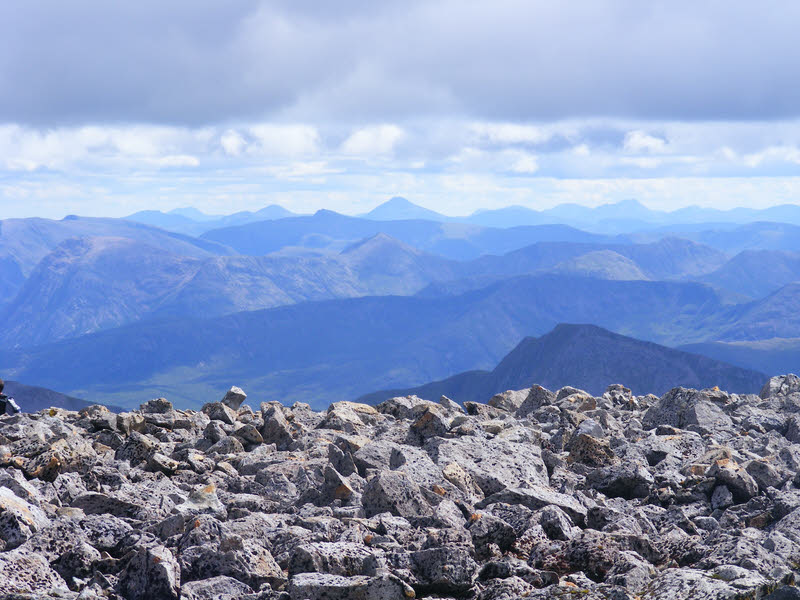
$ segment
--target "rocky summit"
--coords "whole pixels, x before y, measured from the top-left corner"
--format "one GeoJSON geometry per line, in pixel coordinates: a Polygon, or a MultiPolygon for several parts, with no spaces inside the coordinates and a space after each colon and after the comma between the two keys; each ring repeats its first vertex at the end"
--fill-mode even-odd
{"type": "Polygon", "coordinates": [[[716,389],[673,389],[661,397],[636,395],[616,384],[597,397],[569,386],[553,392],[541,387],[502,393],[483,403],[396,397],[375,406],[339,401],[320,413],[301,403],[288,407],[274,401],[253,409],[238,387],[198,411],[177,410],[165,399],[150,400],[135,411],[115,414],[100,406],[0,417],[0,598],[175,600],[404,600],[416,597],[491,600],[519,598],[660,599],[800,599],[795,583],[800,569],[800,378],[789,375],[771,378],[759,395],[735,395],[716,389]]]}

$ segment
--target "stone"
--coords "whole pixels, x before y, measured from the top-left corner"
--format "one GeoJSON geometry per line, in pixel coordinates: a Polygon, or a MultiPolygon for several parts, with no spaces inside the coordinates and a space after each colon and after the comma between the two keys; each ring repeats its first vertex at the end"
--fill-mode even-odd
{"type": "Polygon", "coordinates": [[[556,492],[548,488],[537,487],[535,488],[510,488],[494,494],[476,504],[476,508],[484,508],[496,503],[519,504],[531,510],[537,510],[552,505],[559,507],[572,519],[573,523],[580,525],[584,523],[587,513],[587,508],[570,496],[556,492]]]}
{"type": "Polygon", "coordinates": [[[291,447],[294,440],[292,432],[292,428],[287,420],[282,407],[276,403],[262,403],[261,408],[262,416],[264,423],[261,430],[261,434],[265,444],[275,444],[278,450],[286,450],[291,447]]]}
{"type": "Polygon", "coordinates": [[[148,547],[141,547],[134,553],[120,579],[120,587],[125,598],[131,600],[166,600],[173,599],[177,600],[180,596],[181,573],[179,564],[170,550],[159,545],[148,547]]]}
{"type": "Polygon", "coordinates": [[[246,399],[248,397],[240,387],[232,386],[226,393],[221,401],[222,404],[235,411],[238,411],[240,407],[246,399]]]}
{"type": "Polygon", "coordinates": [[[517,410],[515,414],[516,418],[522,418],[527,416],[545,406],[555,404],[556,400],[556,395],[549,390],[538,385],[532,386],[523,402],[517,410]]]}
{"type": "Polygon", "coordinates": [[[204,405],[201,410],[206,415],[212,420],[217,420],[227,424],[232,425],[236,422],[237,414],[232,408],[221,402],[212,402],[204,405]]]}
{"type": "Polygon", "coordinates": [[[403,473],[391,471],[385,471],[379,473],[367,482],[362,498],[364,508],[368,517],[385,512],[389,512],[395,516],[407,517],[431,515],[433,512],[431,507],[422,494],[418,485],[413,482],[403,473]]]}
{"type": "Polygon", "coordinates": [[[405,584],[398,578],[387,575],[372,577],[361,576],[351,577],[319,573],[299,573],[289,581],[288,591],[290,600],[408,600],[415,597],[414,590],[405,584]]]}
{"type": "Polygon", "coordinates": [[[611,465],[617,463],[618,459],[611,449],[608,441],[596,438],[589,434],[576,432],[570,443],[569,448],[568,462],[572,463],[576,462],[584,464],[590,467],[602,467],[611,465]]]}
{"type": "Polygon", "coordinates": [[[15,548],[23,543],[36,532],[50,524],[50,520],[42,509],[24,500],[13,493],[7,487],[0,487],[0,538],[6,550],[15,548]]]}
{"type": "Polygon", "coordinates": [[[684,429],[691,425],[699,426],[707,430],[712,431],[731,426],[732,422],[722,409],[706,392],[682,388],[674,388],[661,397],[655,405],[648,409],[644,416],[643,423],[646,429],[653,428],[662,425],[668,425],[679,428],[684,429]]]}
{"type": "Polygon", "coordinates": [[[490,406],[504,410],[510,413],[514,413],[520,408],[530,392],[526,390],[517,390],[519,391],[509,390],[504,392],[497,394],[490,399],[487,404],[490,406]]]}
{"type": "Polygon", "coordinates": [[[760,398],[765,399],[789,395],[800,392],[800,377],[793,374],[771,377],[768,382],[763,387],[759,394],[760,398]]]}
{"type": "Polygon", "coordinates": [[[314,572],[345,576],[368,575],[375,575],[377,570],[381,565],[379,554],[363,545],[349,542],[315,542],[317,543],[303,544],[295,547],[289,563],[289,572],[290,576],[300,573],[314,572]]]}
{"type": "Polygon", "coordinates": [[[2,594],[12,599],[16,593],[21,598],[28,598],[30,594],[35,594],[39,597],[62,597],[68,594],[69,590],[66,582],[41,555],[28,552],[20,548],[5,552],[0,552],[0,581],[2,585],[2,594]]]}
{"type": "Polygon", "coordinates": [[[253,592],[251,587],[231,577],[225,576],[217,576],[198,581],[184,583],[181,587],[181,600],[238,600],[244,596],[253,592]]]}

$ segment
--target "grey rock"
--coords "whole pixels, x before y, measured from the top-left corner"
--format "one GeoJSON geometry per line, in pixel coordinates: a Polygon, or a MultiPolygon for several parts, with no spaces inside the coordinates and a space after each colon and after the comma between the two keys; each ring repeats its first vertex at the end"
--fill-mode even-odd
{"type": "Polygon", "coordinates": [[[375,575],[377,570],[381,565],[380,551],[372,550],[363,545],[349,542],[318,542],[295,547],[289,564],[290,576],[300,573],[325,573],[344,576],[367,575],[375,575]]]}
{"type": "Polygon", "coordinates": [[[20,545],[36,532],[50,524],[50,520],[42,509],[24,500],[13,493],[7,487],[0,487],[0,539],[7,551],[20,545]]]}
{"type": "Polygon", "coordinates": [[[793,374],[788,374],[770,378],[768,382],[763,387],[759,395],[763,399],[767,399],[782,396],[787,396],[791,394],[800,392],[800,377],[793,374]]]}
{"type": "Polygon", "coordinates": [[[696,425],[711,430],[732,426],[732,422],[719,405],[712,400],[708,393],[691,389],[675,388],[668,392],[653,406],[645,413],[643,421],[645,428],[652,428],[662,425],[667,425],[683,429],[691,425],[696,425]]]}
{"type": "Polygon", "coordinates": [[[46,559],[39,555],[19,548],[6,552],[0,552],[0,582],[2,582],[2,593],[8,597],[13,598],[16,593],[22,598],[30,597],[29,594],[35,594],[39,597],[56,597],[65,595],[69,591],[66,581],[53,569],[46,559]]]}
{"type": "Polygon", "coordinates": [[[711,497],[711,507],[715,510],[728,508],[734,504],[733,496],[729,489],[726,485],[719,485],[715,487],[711,497]]]}
{"type": "Polygon", "coordinates": [[[238,600],[244,596],[253,592],[252,588],[245,584],[233,578],[225,576],[216,576],[204,580],[185,583],[181,586],[181,600],[238,600]]]}
{"type": "Polygon", "coordinates": [[[290,600],[407,600],[414,597],[413,590],[396,577],[385,575],[374,577],[359,576],[353,577],[316,573],[299,573],[289,581],[288,591],[290,600]]]}
{"type": "Polygon", "coordinates": [[[240,387],[232,386],[226,393],[221,401],[221,403],[235,411],[237,411],[246,399],[247,395],[240,387]]]}
{"type": "Polygon", "coordinates": [[[433,511],[430,505],[422,494],[418,485],[413,482],[403,473],[387,471],[379,473],[368,482],[363,494],[362,501],[367,516],[371,516],[385,512],[389,512],[397,516],[408,517],[432,515],[433,511]]]}
{"type": "Polygon", "coordinates": [[[537,510],[552,505],[559,507],[569,516],[575,524],[583,524],[587,514],[587,508],[570,496],[556,492],[548,488],[540,487],[533,488],[509,488],[491,495],[477,504],[476,508],[484,508],[495,503],[519,504],[531,510],[537,510]]]}
{"type": "Polygon", "coordinates": [[[236,421],[237,416],[235,411],[225,404],[221,402],[206,403],[202,408],[202,412],[208,416],[212,420],[217,420],[230,425],[233,425],[236,421]]]}
{"type": "Polygon", "coordinates": [[[525,399],[516,411],[515,415],[518,419],[525,417],[545,406],[554,404],[556,401],[556,395],[549,390],[538,385],[534,385],[529,391],[525,399]]]}
{"type": "Polygon", "coordinates": [[[148,547],[141,547],[134,553],[120,579],[120,588],[125,598],[132,600],[161,600],[178,599],[180,595],[181,575],[179,564],[170,550],[160,545],[148,547]]]}

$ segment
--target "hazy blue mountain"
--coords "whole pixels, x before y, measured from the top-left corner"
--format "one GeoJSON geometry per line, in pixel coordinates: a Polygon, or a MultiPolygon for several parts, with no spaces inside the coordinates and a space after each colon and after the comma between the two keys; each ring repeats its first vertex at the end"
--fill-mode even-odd
{"type": "Polygon", "coordinates": [[[123,325],[145,319],[169,317],[216,316],[247,310],[255,310],[304,301],[376,295],[406,295],[415,293],[432,281],[452,279],[463,274],[463,265],[421,252],[383,234],[379,234],[352,246],[341,253],[318,256],[234,256],[203,258],[182,256],[166,252],[160,248],[125,238],[78,238],[65,241],[40,262],[17,297],[0,314],[5,326],[0,331],[0,341],[13,347],[41,344],[123,325]]]}
{"type": "Polygon", "coordinates": [[[257,211],[242,211],[228,215],[208,215],[194,208],[175,209],[166,213],[153,210],[137,212],[124,218],[130,220],[144,223],[170,231],[193,236],[198,236],[212,229],[239,225],[266,220],[275,220],[297,215],[274,203],[257,211]]]}
{"type": "Polygon", "coordinates": [[[747,250],[738,254],[719,268],[699,278],[700,280],[719,287],[737,291],[756,299],[761,298],[773,292],[790,283],[800,281],[800,252],[793,252],[774,250],[747,250]]]}
{"type": "MultiPolygon", "coordinates": [[[[755,249],[770,250],[800,251],[800,225],[774,222],[755,222],[742,225],[734,226],[726,225],[712,226],[708,225],[693,229],[676,227],[669,228],[670,235],[695,241],[729,253],[738,253],[745,250],[755,249]]],[[[648,238],[660,237],[668,230],[650,232],[649,234],[628,236],[631,241],[641,241],[648,238]]]]}
{"type": "Polygon", "coordinates": [[[450,218],[436,212],[417,205],[402,197],[396,196],[381,204],[370,211],[360,216],[368,219],[381,221],[388,220],[420,220],[443,221],[451,220],[450,218]]]}
{"type": "Polygon", "coordinates": [[[0,291],[0,313],[5,306],[11,302],[24,284],[25,278],[18,263],[11,256],[0,256],[0,291]]]}
{"type": "Polygon", "coordinates": [[[474,258],[487,253],[501,254],[541,241],[601,242],[610,243],[615,238],[585,232],[561,225],[549,225],[504,229],[486,228],[460,223],[443,223],[425,220],[379,221],[346,216],[331,211],[321,210],[311,216],[295,217],[272,221],[264,221],[241,226],[218,229],[207,232],[201,238],[232,246],[242,254],[263,255],[288,246],[341,249],[361,239],[383,233],[424,251],[459,260],[474,258]]]}
{"type": "MultiPolygon", "coordinates": [[[[28,385],[14,381],[5,381],[4,393],[15,399],[23,412],[31,413],[53,407],[77,411],[93,404],[46,388],[28,385]]],[[[113,405],[105,405],[114,412],[124,411],[121,407],[113,405]]]]}
{"type": "Polygon", "coordinates": [[[765,372],[800,373],[800,338],[774,338],[765,340],[721,342],[703,342],[681,346],[680,349],[698,353],[748,369],[753,369],[765,372]]]}
{"type": "Polygon", "coordinates": [[[636,337],[675,344],[703,341],[703,323],[714,319],[724,308],[712,288],[699,284],[640,281],[615,281],[548,275],[508,279],[488,287],[459,296],[436,298],[398,297],[373,297],[305,303],[208,319],[171,319],[122,327],[22,351],[0,350],[0,372],[49,387],[56,387],[92,401],[140,402],[143,396],[164,394],[185,404],[217,394],[234,383],[256,391],[261,399],[300,400],[320,406],[334,400],[353,398],[374,390],[418,385],[470,369],[491,368],[525,336],[543,334],[561,322],[589,322],[636,337]]]}
{"type": "Polygon", "coordinates": [[[575,275],[594,277],[611,280],[644,280],[648,279],[635,262],[624,256],[611,250],[596,250],[567,260],[555,266],[552,272],[575,275]]]}
{"type": "Polygon", "coordinates": [[[620,335],[592,325],[573,325],[561,324],[542,337],[526,337],[491,371],[471,371],[420,386],[372,393],[359,398],[360,402],[378,403],[388,398],[413,394],[433,401],[444,395],[459,402],[473,401],[484,402],[500,391],[524,389],[536,384],[555,390],[567,385],[578,387],[595,395],[601,395],[611,383],[621,383],[638,395],[650,393],[660,395],[674,387],[681,386],[701,389],[717,385],[732,392],[757,393],[769,377],[762,373],[734,366],[717,360],[620,335]]]}
{"type": "Polygon", "coordinates": [[[192,233],[193,227],[199,226],[198,222],[184,215],[172,212],[165,213],[157,210],[144,210],[128,215],[125,219],[148,225],[170,231],[176,231],[182,233],[192,233]]]}
{"type": "Polygon", "coordinates": [[[763,299],[731,309],[727,317],[723,321],[722,331],[716,336],[717,340],[726,341],[767,340],[774,338],[800,338],[800,282],[786,285],[763,299]]]}
{"type": "Polygon", "coordinates": [[[9,219],[0,221],[0,259],[9,258],[15,262],[25,276],[29,275],[34,268],[43,258],[64,241],[71,238],[88,237],[109,237],[126,238],[149,244],[160,248],[166,252],[188,256],[201,257],[236,254],[233,250],[210,240],[204,240],[167,231],[143,224],[123,219],[78,217],[71,216],[60,220],[54,220],[37,218],[19,219],[9,219]]]}
{"type": "Polygon", "coordinates": [[[530,225],[555,224],[559,223],[558,219],[549,218],[542,212],[525,207],[516,205],[497,209],[490,209],[477,211],[471,215],[457,219],[461,221],[488,227],[506,228],[510,227],[530,225]]]}

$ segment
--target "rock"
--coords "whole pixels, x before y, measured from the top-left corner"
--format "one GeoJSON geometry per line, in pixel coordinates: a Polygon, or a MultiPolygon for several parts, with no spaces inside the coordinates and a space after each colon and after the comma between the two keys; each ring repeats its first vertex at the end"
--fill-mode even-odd
{"type": "Polygon", "coordinates": [[[522,418],[527,416],[545,406],[551,405],[556,402],[556,395],[552,392],[538,385],[534,385],[529,391],[524,401],[517,410],[515,414],[516,418],[522,418]]]}
{"type": "Polygon", "coordinates": [[[385,471],[379,473],[368,481],[362,497],[362,502],[368,517],[385,512],[389,512],[397,516],[408,517],[431,515],[433,510],[422,494],[419,487],[414,483],[403,473],[391,471],[385,471]]]}
{"type": "Polygon", "coordinates": [[[772,377],[763,387],[759,395],[761,399],[766,399],[788,395],[800,392],[800,377],[793,374],[772,377]]]}
{"type": "Polygon", "coordinates": [[[222,404],[237,412],[244,401],[245,401],[247,396],[241,388],[234,386],[232,386],[226,393],[221,402],[222,404]]]}
{"type": "Polygon", "coordinates": [[[426,444],[425,449],[434,461],[442,468],[452,463],[456,463],[472,476],[486,496],[510,487],[540,486],[549,484],[547,469],[543,461],[540,446],[530,443],[513,443],[500,438],[488,439],[469,438],[454,439],[433,438],[426,444]]]}
{"type": "Polygon", "coordinates": [[[15,548],[24,542],[36,532],[50,524],[50,520],[42,509],[20,498],[5,487],[0,487],[0,540],[6,550],[15,548]]]}
{"type": "Polygon", "coordinates": [[[732,421],[725,413],[711,398],[708,393],[691,389],[675,388],[668,392],[653,406],[645,413],[643,423],[646,428],[654,428],[661,425],[668,425],[683,429],[691,425],[699,426],[707,430],[712,431],[732,425],[732,421]]]}
{"type": "Polygon", "coordinates": [[[571,463],[578,462],[591,467],[602,467],[611,465],[617,463],[618,459],[611,449],[608,441],[599,439],[585,433],[576,433],[570,443],[569,455],[567,460],[571,463]]]}
{"type": "Polygon", "coordinates": [[[423,550],[411,553],[411,569],[416,579],[414,587],[417,592],[424,595],[438,594],[445,595],[465,595],[471,589],[477,573],[477,564],[466,549],[454,547],[442,547],[423,550]]]}
{"type": "Polygon", "coordinates": [[[50,564],[40,555],[18,548],[7,552],[0,552],[0,582],[2,582],[2,592],[5,597],[11,598],[15,597],[28,598],[30,594],[35,594],[39,597],[63,597],[69,593],[67,584],[61,576],[51,568],[50,564]]]}
{"type": "Polygon", "coordinates": [[[387,575],[376,577],[357,576],[353,577],[345,577],[336,575],[316,573],[299,573],[290,580],[288,590],[290,600],[408,600],[415,597],[414,591],[397,578],[387,575]]]}
{"type": "Polygon", "coordinates": [[[711,507],[715,510],[728,508],[734,504],[734,498],[728,487],[724,485],[719,485],[715,487],[711,497],[711,507]]]}
{"type": "Polygon", "coordinates": [[[380,566],[380,559],[377,553],[363,545],[349,542],[318,542],[309,544],[303,544],[295,547],[289,565],[290,576],[299,573],[325,573],[344,576],[367,575],[374,575],[380,566]]]}
{"type": "Polygon", "coordinates": [[[758,486],[754,479],[748,474],[746,470],[732,460],[727,458],[723,458],[715,461],[714,463],[706,473],[706,476],[715,478],[717,482],[727,487],[733,495],[734,500],[738,503],[747,501],[758,493],[758,486]]]}
{"type": "Polygon", "coordinates": [[[569,540],[573,537],[575,529],[571,520],[567,514],[560,508],[554,505],[549,505],[541,510],[541,526],[548,538],[555,540],[569,540]]]}
{"type": "Polygon", "coordinates": [[[261,410],[264,423],[261,432],[264,443],[271,444],[275,444],[279,450],[285,450],[291,447],[294,440],[291,427],[285,416],[283,409],[279,404],[273,403],[262,403],[261,410]]]}
{"type": "Polygon", "coordinates": [[[181,600],[238,600],[244,596],[253,592],[252,588],[245,584],[233,578],[225,576],[217,576],[199,581],[184,583],[181,587],[181,600]]]}
{"type": "Polygon", "coordinates": [[[180,595],[181,576],[179,564],[170,550],[160,545],[149,547],[141,547],[134,553],[120,579],[120,587],[126,599],[135,600],[161,600],[178,599],[180,595]]]}
{"type": "Polygon", "coordinates": [[[548,488],[540,487],[533,488],[509,488],[491,495],[477,504],[476,508],[484,508],[495,503],[519,504],[531,510],[537,510],[552,505],[561,508],[572,520],[576,524],[583,524],[587,514],[587,508],[570,496],[556,492],[548,488]]]}
{"type": "Polygon", "coordinates": [[[505,392],[497,394],[488,401],[488,405],[514,414],[520,407],[528,396],[529,392],[525,390],[513,391],[512,389],[505,392]]]}
{"type": "Polygon", "coordinates": [[[236,412],[231,408],[221,402],[206,403],[202,408],[202,413],[206,414],[211,420],[216,420],[226,424],[233,425],[236,421],[236,412]]]}
{"type": "Polygon", "coordinates": [[[624,461],[619,464],[595,470],[587,475],[587,483],[597,490],[610,497],[619,497],[627,499],[647,497],[656,480],[644,465],[636,462],[624,461]]]}

